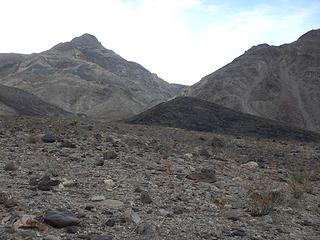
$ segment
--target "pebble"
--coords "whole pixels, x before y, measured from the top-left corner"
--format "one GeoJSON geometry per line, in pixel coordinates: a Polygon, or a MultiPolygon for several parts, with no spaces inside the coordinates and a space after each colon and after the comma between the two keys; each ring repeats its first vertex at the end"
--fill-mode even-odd
{"type": "Polygon", "coordinates": [[[123,205],[123,202],[116,200],[110,199],[109,199],[99,202],[99,205],[109,209],[118,209],[122,207],[123,207],[124,203],[123,205]]]}

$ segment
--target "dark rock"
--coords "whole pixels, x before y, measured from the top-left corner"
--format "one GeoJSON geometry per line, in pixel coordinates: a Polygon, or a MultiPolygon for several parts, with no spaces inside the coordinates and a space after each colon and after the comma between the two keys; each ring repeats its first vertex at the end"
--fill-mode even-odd
{"type": "Polygon", "coordinates": [[[59,138],[54,134],[50,131],[48,130],[46,130],[44,134],[45,135],[41,137],[43,138],[41,138],[44,143],[53,143],[59,140],[59,138]]]}
{"type": "Polygon", "coordinates": [[[37,184],[37,188],[40,190],[45,191],[49,191],[51,190],[53,186],[55,186],[59,185],[60,181],[58,180],[53,180],[48,176],[46,175],[44,176],[40,179],[39,180],[37,184]]]}
{"type": "Polygon", "coordinates": [[[0,192],[0,204],[4,204],[7,199],[7,196],[4,192],[0,192]]]}
{"type": "Polygon", "coordinates": [[[76,148],[77,146],[73,143],[67,140],[63,140],[60,145],[61,148],[76,148]]]}
{"type": "Polygon", "coordinates": [[[98,166],[103,166],[104,164],[104,160],[102,159],[98,159],[97,161],[96,159],[95,165],[98,166]]]}
{"type": "Polygon", "coordinates": [[[186,178],[189,178],[187,179],[203,182],[212,183],[217,181],[216,174],[215,170],[211,169],[203,169],[200,171],[189,174],[186,178]]]}
{"type": "Polygon", "coordinates": [[[141,191],[140,200],[141,202],[145,204],[151,204],[152,202],[152,200],[150,196],[147,192],[143,191],[142,193],[141,191]]]}
{"type": "Polygon", "coordinates": [[[109,150],[103,153],[103,158],[104,160],[113,159],[117,158],[117,154],[116,152],[112,150],[109,150]]]}
{"type": "Polygon", "coordinates": [[[67,233],[72,234],[76,234],[78,230],[79,229],[75,226],[67,226],[65,229],[67,233]]]}
{"type": "Polygon", "coordinates": [[[173,208],[173,213],[177,215],[183,214],[183,213],[187,212],[187,209],[183,207],[182,207],[177,206],[173,208]]]}
{"type": "Polygon", "coordinates": [[[106,226],[112,227],[116,224],[116,220],[112,218],[110,219],[108,219],[106,223],[106,226]]]}
{"type": "Polygon", "coordinates": [[[48,224],[52,226],[57,228],[61,228],[65,227],[78,225],[80,223],[80,219],[75,216],[74,214],[64,210],[49,210],[45,216],[44,217],[44,221],[48,224]]]}
{"type": "Polygon", "coordinates": [[[235,221],[239,221],[240,219],[239,213],[230,210],[230,211],[225,212],[225,217],[229,220],[235,221]]]}
{"type": "Polygon", "coordinates": [[[136,233],[142,235],[148,236],[150,238],[148,239],[153,239],[156,235],[156,226],[153,225],[148,223],[144,223],[140,225],[135,229],[135,231],[136,233]]]}
{"type": "Polygon", "coordinates": [[[7,171],[15,171],[19,168],[16,166],[16,163],[12,161],[11,161],[7,163],[6,163],[4,167],[4,170],[7,171]]]}
{"type": "Polygon", "coordinates": [[[18,205],[17,201],[12,197],[8,197],[6,200],[5,198],[4,205],[6,208],[10,208],[14,207],[18,205]]]}

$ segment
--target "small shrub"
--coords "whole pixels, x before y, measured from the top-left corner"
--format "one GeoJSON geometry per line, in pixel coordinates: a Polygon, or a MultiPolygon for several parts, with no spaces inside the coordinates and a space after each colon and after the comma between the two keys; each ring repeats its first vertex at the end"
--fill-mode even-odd
{"type": "Polygon", "coordinates": [[[30,144],[34,144],[39,143],[41,142],[41,138],[40,136],[35,134],[33,134],[29,135],[26,139],[26,142],[30,144]]]}
{"type": "Polygon", "coordinates": [[[307,171],[303,170],[299,170],[295,169],[297,170],[292,171],[290,177],[289,181],[288,179],[288,184],[292,194],[295,199],[301,199],[304,194],[304,193],[308,193],[312,194],[313,192],[313,188],[310,180],[307,171]]]}
{"type": "Polygon", "coordinates": [[[253,191],[249,193],[250,203],[249,207],[249,211],[252,216],[263,216],[268,214],[273,211],[275,206],[283,202],[283,198],[281,193],[277,191],[253,191]]]}
{"type": "Polygon", "coordinates": [[[276,190],[273,186],[272,182],[266,178],[265,179],[261,179],[257,181],[252,185],[248,188],[249,207],[248,208],[249,211],[252,216],[263,216],[268,214],[272,212],[276,206],[283,203],[285,199],[284,195],[280,190],[276,190]]]}

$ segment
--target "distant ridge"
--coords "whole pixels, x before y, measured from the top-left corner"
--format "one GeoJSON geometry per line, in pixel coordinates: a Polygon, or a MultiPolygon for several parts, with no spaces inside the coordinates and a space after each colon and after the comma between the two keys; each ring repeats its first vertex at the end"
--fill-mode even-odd
{"type": "Polygon", "coordinates": [[[320,134],[292,127],[289,127],[281,123],[255,116],[235,111],[213,103],[199,99],[188,97],[179,97],[172,100],[160,104],[142,113],[127,120],[128,123],[162,126],[181,128],[189,130],[204,131],[243,136],[252,136],[268,138],[277,138],[303,140],[309,141],[320,140],[320,134]]]}

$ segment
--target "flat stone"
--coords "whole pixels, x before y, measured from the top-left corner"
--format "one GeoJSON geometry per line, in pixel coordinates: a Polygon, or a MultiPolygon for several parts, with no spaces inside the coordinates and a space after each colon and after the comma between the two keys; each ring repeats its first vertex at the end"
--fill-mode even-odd
{"type": "Polygon", "coordinates": [[[203,182],[212,183],[217,181],[216,174],[215,170],[211,169],[201,169],[200,171],[191,173],[192,174],[187,175],[187,177],[185,178],[192,180],[203,182]]]}
{"type": "Polygon", "coordinates": [[[98,196],[93,196],[91,199],[91,201],[96,202],[104,201],[105,199],[106,198],[102,195],[96,195],[98,196]]]}
{"type": "Polygon", "coordinates": [[[74,215],[74,214],[64,210],[51,210],[47,212],[47,213],[44,217],[44,221],[48,224],[52,226],[57,228],[61,228],[69,226],[74,226],[79,224],[80,223],[80,219],[74,215]]]}
{"type": "Polygon", "coordinates": [[[253,161],[250,161],[246,163],[241,165],[242,168],[253,169],[257,168],[259,166],[258,163],[253,161]]]}
{"type": "Polygon", "coordinates": [[[97,204],[100,206],[102,206],[106,208],[113,209],[119,209],[119,208],[123,207],[124,203],[123,205],[123,202],[116,200],[111,199],[107,199],[107,200],[102,201],[97,204]]]}

